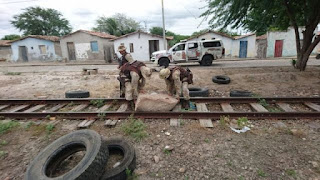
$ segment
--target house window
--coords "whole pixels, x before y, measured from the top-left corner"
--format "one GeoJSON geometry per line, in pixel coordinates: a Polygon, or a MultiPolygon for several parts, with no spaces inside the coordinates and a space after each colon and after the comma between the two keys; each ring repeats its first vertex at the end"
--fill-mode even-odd
{"type": "Polygon", "coordinates": [[[131,43],[129,44],[130,48],[130,53],[134,52],[133,43],[131,43]]]}
{"type": "Polygon", "coordinates": [[[98,45],[97,41],[92,41],[90,42],[91,46],[91,51],[94,52],[98,52],[98,45]]]}
{"type": "Polygon", "coordinates": [[[44,45],[39,45],[40,54],[46,54],[46,46],[44,45]]]}

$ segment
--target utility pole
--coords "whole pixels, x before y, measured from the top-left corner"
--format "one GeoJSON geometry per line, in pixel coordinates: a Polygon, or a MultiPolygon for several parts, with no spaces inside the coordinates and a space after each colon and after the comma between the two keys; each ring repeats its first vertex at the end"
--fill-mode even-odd
{"type": "Polygon", "coordinates": [[[162,4],[162,15],[163,29],[163,38],[164,50],[167,50],[166,40],[165,33],[165,24],[164,13],[164,9],[163,0],[161,0],[162,4]]]}

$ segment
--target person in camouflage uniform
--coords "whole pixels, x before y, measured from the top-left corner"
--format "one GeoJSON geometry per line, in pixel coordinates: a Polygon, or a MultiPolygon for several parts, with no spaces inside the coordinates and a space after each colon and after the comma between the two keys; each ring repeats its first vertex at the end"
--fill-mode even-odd
{"type": "Polygon", "coordinates": [[[193,76],[192,72],[188,69],[186,69],[176,66],[178,67],[172,67],[163,69],[159,72],[159,76],[160,78],[165,80],[166,84],[167,91],[169,95],[174,96],[178,99],[180,98],[181,90],[182,87],[182,92],[184,99],[185,100],[181,102],[184,108],[189,109],[189,101],[190,99],[188,86],[189,84],[193,84],[193,76]]]}

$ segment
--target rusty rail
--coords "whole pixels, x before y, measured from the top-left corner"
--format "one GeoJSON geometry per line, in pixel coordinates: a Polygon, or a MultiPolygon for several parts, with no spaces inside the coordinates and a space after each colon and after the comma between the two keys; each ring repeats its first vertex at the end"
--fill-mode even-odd
{"type": "MultiPolygon", "coordinates": [[[[303,118],[320,119],[320,110],[315,110],[308,112],[234,112],[225,112],[221,111],[203,112],[192,111],[164,112],[137,112],[131,111],[119,112],[115,111],[89,112],[85,111],[73,112],[74,111],[62,112],[57,111],[51,112],[47,112],[43,111],[39,112],[31,112],[30,108],[38,109],[31,105],[36,105],[40,107],[39,105],[44,104],[52,105],[73,103],[78,104],[89,104],[93,100],[103,100],[104,103],[126,103],[125,99],[121,98],[110,99],[89,98],[85,99],[32,99],[28,100],[22,99],[0,99],[0,116],[4,117],[20,119],[35,118],[56,117],[61,118],[84,119],[98,119],[102,118],[104,119],[111,118],[109,119],[118,118],[126,118],[132,114],[136,117],[140,118],[157,119],[177,118],[192,119],[203,119],[207,118],[212,119],[218,119],[222,116],[228,116],[233,118],[240,117],[247,117],[251,119],[299,119],[303,118]],[[12,105],[19,106],[22,108],[17,107],[7,110],[4,109],[12,105]]],[[[198,103],[230,103],[228,104],[239,103],[245,104],[250,103],[256,103],[263,99],[268,103],[308,103],[313,104],[319,107],[320,101],[320,97],[269,97],[257,98],[240,97],[238,98],[191,98],[191,101],[198,103]]]]}

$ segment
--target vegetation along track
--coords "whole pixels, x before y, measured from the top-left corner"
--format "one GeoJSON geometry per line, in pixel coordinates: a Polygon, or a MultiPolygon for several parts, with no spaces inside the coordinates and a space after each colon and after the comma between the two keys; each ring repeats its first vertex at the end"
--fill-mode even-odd
{"type": "Polygon", "coordinates": [[[320,97],[268,97],[264,98],[246,97],[238,97],[236,98],[191,98],[192,105],[194,109],[165,112],[135,112],[129,109],[126,100],[121,98],[115,99],[45,99],[34,99],[30,100],[18,99],[4,99],[0,100],[0,117],[4,117],[20,119],[31,118],[39,118],[54,117],[80,119],[122,118],[126,118],[132,114],[136,117],[141,118],[163,119],[170,118],[199,119],[203,118],[218,119],[222,116],[228,116],[233,118],[242,117],[247,117],[250,119],[290,119],[294,118],[298,119],[305,118],[320,119],[320,97]]]}

